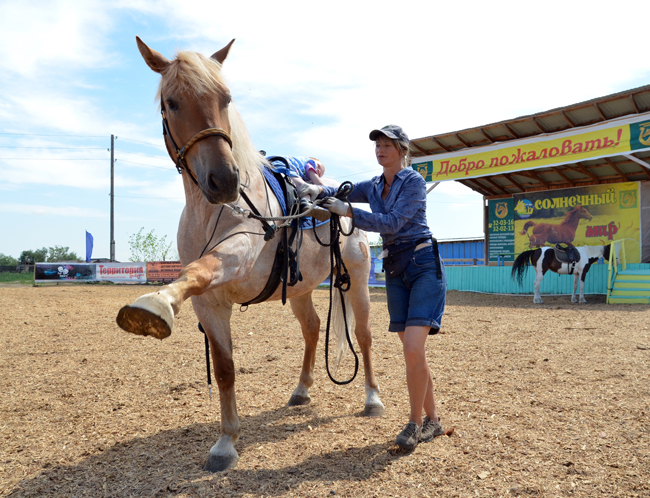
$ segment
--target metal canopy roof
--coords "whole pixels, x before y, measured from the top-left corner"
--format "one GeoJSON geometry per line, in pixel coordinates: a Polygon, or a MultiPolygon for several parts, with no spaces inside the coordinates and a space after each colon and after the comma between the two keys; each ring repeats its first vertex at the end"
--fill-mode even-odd
{"type": "MultiPolygon", "coordinates": [[[[642,87],[531,115],[468,129],[410,140],[412,158],[448,153],[471,148],[503,143],[510,141],[570,130],[607,121],[624,116],[650,112],[650,84],[642,87]]],[[[532,191],[621,182],[650,180],[650,150],[631,154],[586,160],[570,164],[461,180],[455,180],[488,198],[509,197],[513,194],[532,191]]]]}

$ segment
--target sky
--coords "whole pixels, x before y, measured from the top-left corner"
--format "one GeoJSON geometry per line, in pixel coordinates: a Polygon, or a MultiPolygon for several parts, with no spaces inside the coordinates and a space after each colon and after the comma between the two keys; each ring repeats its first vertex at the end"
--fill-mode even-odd
{"type": "MultiPolygon", "coordinates": [[[[18,258],[22,251],[62,245],[84,257],[86,230],[94,236],[93,259],[110,256],[110,136],[115,135],[115,236],[117,261],[130,260],[129,237],[143,229],[176,244],[176,231],[184,200],[182,181],[162,145],[160,116],[154,97],[159,77],[146,66],[137,49],[135,35],[170,59],[180,50],[193,50],[209,56],[236,38],[223,70],[237,108],[247,126],[256,147],[273,154],[319,157],[324,162],[327,175],[339,181],[360,181],[381,174],[368,133],[387,124],[400,124],[413,139],[487,124],[568,105],[650,83],[650,60],[644,55],[647,35],[633,20],[648,17],[650,7],[643,1],[591,1],[504,2],[372,1],[227,1],[215,0],[22,1],[0,0],[0,253],[18,258]]],[[[428,195],[427,219],[438,239],[483,237],[483,197],[457,182],[444,182],[428,195]]]]}

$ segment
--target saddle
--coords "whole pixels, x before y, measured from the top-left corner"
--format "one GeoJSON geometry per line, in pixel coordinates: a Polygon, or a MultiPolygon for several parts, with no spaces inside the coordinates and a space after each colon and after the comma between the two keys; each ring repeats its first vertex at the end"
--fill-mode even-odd
{"type": "Polygon", "coordinates": [[[580,254],[577,248],[570,244],[563,244],[566,246],[564,247],[560,244],[556,244],[554,251],[555,256],[557,260],[561,263],[567,264],[570,268],[569,274],[572,274],[575,268],[575,264],[580,261],[580,254]]]}
{"type": "MultiPolygon", "coordinates": [[[[300,260],[299,253],[302,240],[300,224],[294,221],[283,233],[282,239],[278,245],[275,257],[267,283],[259,295],[241,305],[242,307],[263,302],[272,296],[282,281],[282,303],[286,305],[286,287],[295,285],[303,279],[299,268],[300,260]],[[295,249],[291,247],[296,242],[295,249]]],[[[296,213],[299,209],[299,199],[296,188],[290,177],[267,168],[264,168],[264,176],[269,186],[279,200],[284,215],[296,213]]],[[[273,224],[272,231],[266,230],[265,240],[267,241],[274,237],[277,229],[273,224]]]]}

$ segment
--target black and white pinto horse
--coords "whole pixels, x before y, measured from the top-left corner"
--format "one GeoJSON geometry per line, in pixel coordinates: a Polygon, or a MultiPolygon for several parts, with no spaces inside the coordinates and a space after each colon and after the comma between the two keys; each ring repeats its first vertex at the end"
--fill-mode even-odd
{"type": "Polygon", "coordinates": [[[584,282],[590,267],[601,258],[608,262],[610,255],[611,245],[591,246],[571,247],[579,256],[575,262],[565,262],[564,252],[552,247],[544,247],[526,251],[520,254],[516,259],[512,269],[511,276],[519,285],[523,285],[523,279],[529,265],[535,267],[536,277],[534,284],[534,303],[539,304],[543,303],[540,293],[540,286],[545,273],[549,270],[559,274],[574,274],[574,284],[571,302],[587,303],[584,297],[584,282]],[[580,280],[580,289],[579,300],[576,299],[576,291],[580,280]]]}

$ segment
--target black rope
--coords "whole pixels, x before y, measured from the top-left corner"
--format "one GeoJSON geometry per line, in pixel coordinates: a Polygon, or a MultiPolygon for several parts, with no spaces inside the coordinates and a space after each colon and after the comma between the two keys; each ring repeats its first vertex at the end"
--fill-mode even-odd
{"type": "Polygon", "coordinates": [[[205,344],[206,368],[207,366],[207,380],[209,391],[210,399],[211,397],[211,388],[212,384],[211,379],[210,354],[209,347],[209,340],[207,334],[199,321],[198,325],[198,329],[204,334],[205,344]]]}
{"type": "MultiPolygon", "coordinates": [[[[332,213],[330,220],[330,240],[327,244],[319,240],[315,226],[314,233],[316,239],[321,246],[330,248],[330,286],[329,288],[330,300],[326,330],[325,343],[325,360],[327,373],[331,381],[338,385],[345,385],[351,383],[356,377],[359,367],[359,359],[352,345],[348,324],[347,316],[343,293],[349,290],[351,283],[350,277],[341,255],[340,244],[340,235],[348,236],[352,234],[355,228],[354,218],[353,217],[349,233],[344,232],[338,215],[332,213]],[[338,288],[340,292],[342,310],[344,321],[346,338],[348,345],[354,356],[355,362],[354,372],[351,378],[345,381],[338,381],[332,376],[329,366],[329,341],[334,287],[338,288]]],[[[338,199],[347,201],[347,197],[351,193],[353,186],[352,182],[346,181],[339,188],[335,196],[338,199]]]]}

